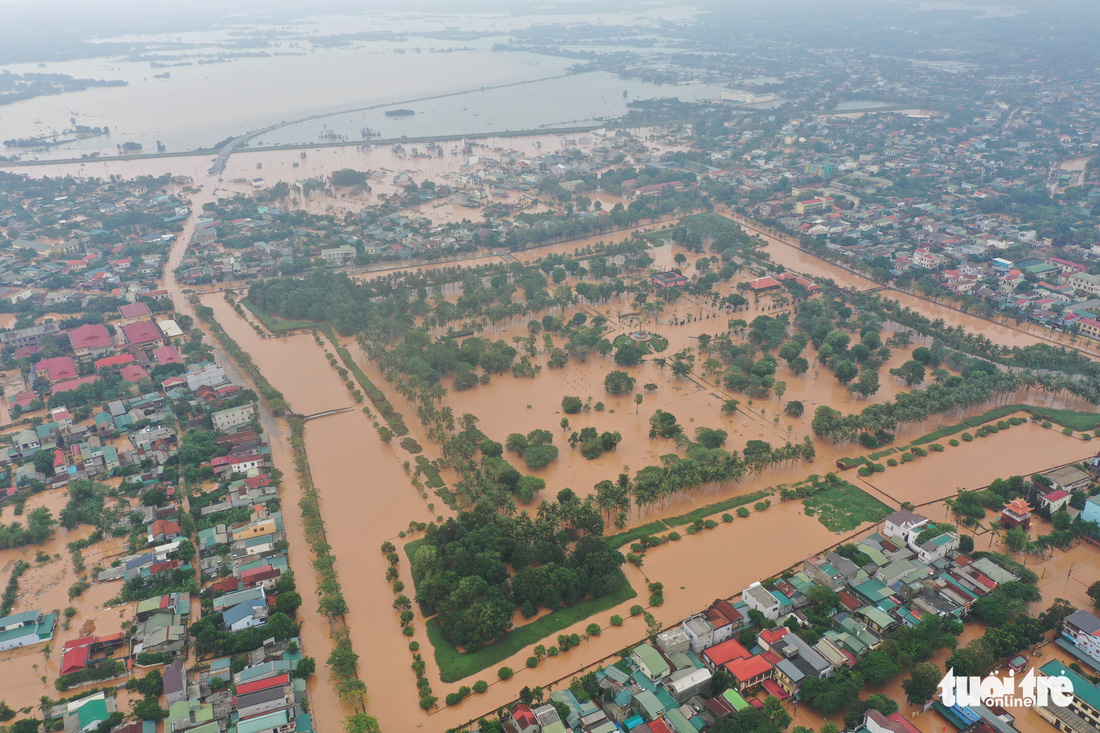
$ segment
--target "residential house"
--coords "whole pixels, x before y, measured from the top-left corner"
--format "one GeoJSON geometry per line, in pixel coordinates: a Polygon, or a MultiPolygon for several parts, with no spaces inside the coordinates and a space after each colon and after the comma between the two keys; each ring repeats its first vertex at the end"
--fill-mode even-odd
{"type": "Polygon", "coordinates": [[[1061,635],[1057,640],[1059,644],[1065,648],[1067,644],[1073,648],[1068,650],[1079,658],[1088,663],[1093,669],[1100,670],[1100,618],[1086,610],[1079,610],[1064,619],[1062,624],[1061,635]]]}
{"type": "Polygon", "coordinates": [[[69,331],[68,335],[74,354],[81,359],[98,357],[108,353],[113,349],[113,343],[106,326],[99,324],[84,324],[69,331]]]}
{"type": "Polygon", "coordinates": [[[211,416],[214,429],[220,432],[227,432],[237,427],[251,423],[255,415],[255,404],[249,403],[244,405],[237,407],[215,412],[211,416]]]}
{"type": "Polygon", "coordinates": [[[783,605],[781,599],[765,588],[759,582],[755,582],[742,592],[742,599],[749,608],[760,611],[766,618],[774,620],[778,619],[783,605]]]}

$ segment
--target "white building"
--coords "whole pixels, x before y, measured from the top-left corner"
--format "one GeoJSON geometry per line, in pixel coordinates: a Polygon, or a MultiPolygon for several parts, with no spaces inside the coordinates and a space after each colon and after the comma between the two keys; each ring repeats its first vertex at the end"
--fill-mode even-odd
{"type": "Polygon", "coordinates": [[[1063,619],[1062,636],[1071,643],[1079,652],[1092,660],[1091,665],[1096,669],[1100,670],[1100,618],[1085,610],[1080,610],[1063,619]]]}
{"type": "Polygon", "coordinates": [[[214,362],[206,362],[193,368],[184,375],[189,389],[193,392],[202,386],[208,386],[212,387],[224,383],[226,380],[224,369],[214,362]]]}
{"type": "Polygon", "coordinates": [[[212,414],[212,419],[215,430],[222,432],[228,431],[240,426],[250,424],[255,415],[255,405],[251,403],[242,406],[219,411],[212,414]]]}
{"type": "Polygon", "coordinates": [[[774,620],[779,619],[781,602],[758,582],[754,582],[742,592],[742,599],[750,609],[755,609],[763,613],[766,618],[774,620]]]}
{"type": "Polygon", "coordinates": [[[356,249],[348,244],[343,246],[332,248],[322,250],[322,259],[326,264],[336,266],[342,265],[356,256],[356,249]]]}
{"type": "Polygon", "coordinates": [[[916,528],[918,532],[929,523],[928,517],[904,510],[900,510],[885,518],[883,532],[886,536],[907,540],[912,530],[916,528]]]}

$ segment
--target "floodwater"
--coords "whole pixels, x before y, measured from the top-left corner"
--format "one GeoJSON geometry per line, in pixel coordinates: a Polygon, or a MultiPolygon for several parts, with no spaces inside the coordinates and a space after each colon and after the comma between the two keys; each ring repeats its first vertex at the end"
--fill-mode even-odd
{"type": "Polygon", "coordinates": [[[901,502],[922,503],[955,495],[961,489],[976,489],[987,485],[995,478],[1006,478],[1013,475],[1027,475],[1095,455],[1097,449],[1089,442],[1063,435],[1057,428],[1047,430],[1030,422],[963,443],[958,434],[936,441],[945,446],[943,453],[929,452],[928,456],[903,464],[899,455],[888,456],[899,459],[899,465],[870,476],[870,484],[901,502]],[[960,441],[960,446],[952,447],[947,443],[952,437],[960,441]]]}
{"type": "MultiPolygon", "coordinates": [[[[522,686],[547,685],[616,652],[646,635],[639,617],[529,671],[524,665],[529,649],[458,684],[441,684],[420,620],[414,622],[436,696],[481,678],[491,683],[487,693],[425,717],[416,710],[415,675],[400,660],[410,659],[383,579],[387,563],[377,548],[413,521],[450,515],[437,498],[420,499],[401,464],[413,459],[396,444],[384,446],[373,428],[311,336],[260,337],[220,294],[207,294],[202,301],[301,415],[348,406],[353,410],[306,423],[306,443],[328,533],[350,611],[348,619],[372,711],[386,729],[405,729],[413,720],[425,731],[443,731],[514,699],[522,686]],[[518,670],[511,682],[494,681],[499,665],[518,670]]],[[[532,384],[506,373],[466,392],[449,392],[444,401],[458,415],[468,411],[480,417],[479,427],[498,441],[513,432],[550,429],[562,454],[548,468],[533,473],[547,480],[547,496],[567,485],[584,496],[597,481],[656,462],[662,454],[676,452],[673,442],[648,438],[648,417],[658,408],[673,412],[690,435],[698,425],[729,430],[728,448],[740,450],[748,439],[768,440],[773,446],[808,435],[813,406],[827,403],[852,412],[862,406],[824,370],[796,377],[782,367],[777,377],[789,385],[784,397],[750,401],[743,395],[729,394],[701,376],[703,357],[697,357],[693,378],[676,379],[651,361],[629,369],[644,400],[637,408],[630,395],[614,398],[603,390],[603,375],[616,368],[612,360],[592,353],[586,363],[551,371],[540,353],[535,362],[545,365],[532,384]],[[560,399],[568,393],[604,402],[604,408],[570,416],[570,432],[587,426],[623,433],[619,448],[589,462],[571,452],[561,427],[560,399]],[[791,398],[807,403],[806,416],[795,420],[777,413],[791,398]],[[723,399],[739,398],[742,410],[731,417],[719,412],[723,399]],[[653,393],[640,388],[650,381],[660,386],[653,393]]],[[[608,628],[607,619],[646,599],[646,579],[665,583],[666,603],[653,613],[667,625],[816,553],[839,539],[815,518],[802,515],[801,502],[790,502],[648,552],[643,569],[625,569],[640,597],[565,631],[580,633],[593,619],[608,628]],[[699,562],[720,556],[725,563],[699,562]]],[[[874,476],[874,485],[900,501],[927,501],[954,494],[958,485],[973,489],[1001,476],[1031,472],[1091,454],[1077,439],[1027,424],[913,462],[936,462],[925,471],[903,465],[874,476]]],[[[361,150],[347,147],[310,150],[304,160],[295,151],[246,152],[233,156],[224,178],[252,177],[260,160],[269,179],[301,180],[344,167],[385,171],[386,179],[376,191],[387,191],[394,171],[407,169],[439,181],[458,172],[451,159],[397,159],[389,149],[361,150]]],[[[629,518],[632,525],[693,509],[726,497],[832,470],[836,458],[862,453],[858,447],[817,444],[818,460],[770,469],[739,484],[666,502],[629,518]]],[[[697,343],[698,334],[724,332],[727,319],[783,312],[766,297],[737,314],[726,314],[687,298],[659,314],[643,318],[642,326],[670,340],[665,356],[697,343]]],[[[186,173],[204,188],[191,201],[195,212],[216,195],[252,190],[248,185],[211,181],[205,173],[209,158],[199,157],[24,168],[35,176],[79,171],[83,175],[186,173]]],[[[295,504],[300,495],[287,442],[287,428],[263,409],[261,420],[271,439],[273,461],[284,472],[284,514],[292,563],[304,598],[315,596],[316,582],[295,504]]],[[[772,239],[767,252],[786,267],[863,289],[874,283],[772,239]]],[[[342,710],[322,669],[309,683],[318,730],[336,729],[342,710]]],[[[429,459],[438,451],[425,440],[413,408],[395,393],[349,339],[343,340],[374,382],[390,395],[429,459]]],[[[305,652],[321,661],[329,654],[328,623],[308,603],[299,611],[305,652]]],[[[624,231],[515,253],[522,262],[600,242],[622,241],[634,232],[624,231]]],[[[991,334],[991,323],[915,297],[911,301],[924,313],[991,334]]],[[[1088,571],[1051,570],[1050,583],[1078,599],[1079,584],[1097,572],[1093,564],[1088,571]]],[[[618,333],[638,326],[619,317],[637,309],[625,300],[585,308],[606,315],[618,333]]],[[[313,210],[357,210],[372,197],[299,201],[313,210]]],[[[906,356],[900,349],[882,371],[882,388],[873,400],[889,399],[902,387],[886,371],[906,356]]],[[[524,320],[487,329],[481,336],[510,340],[526,333],[524,320]]],[[[62,597],[33,599],[47,607],[64,607],[65,578],[35,584],[62,597]]],[[[169,272],[179,262],[198,215],[193,215],[169,259],[169,272]]],[[[535,153],[533,139],[498,140],[487,146],[535,153]]],[[[913,437],[960,418],[945,416],[907,430],[913,437]]],[[[1006,327],[1003,339],[1022,344],[1038,342],[1039,337],[1006,327]]],[[[34,678],[34,653],[11,660],[28,679],[34,678]]],[[[671,267],[673,250],[666,245],[652,251],[657,267],[671,267]]],[[[191,311],[171,273],[165,283],[181,309],[191,311]]],[[[36,703],[40,685],[29,683],[19,696],[36,703]]],[[[41,501],[57,507],[58,497],[44,494],[28,501],[28,510],[41,501]]],[[[100,603],[115,591],[93,589],[84,596],[100,603]]],[[[245,381],[216,348],[233,379],[245,381]]],[[[561,140],[547,135],[543,153],[561,140]]],[[[402,581],[411,582],[402,555],[402,581]]],[[[667,227],[673,222],[657,222],[643,228],[667,227]]],[[[523,461],[508,455],[522,471],[523,461]]]]}
{"type": "Polygon", "coordinates": [[[367,126],[386,138],[487,133],[593,123],[626,114],[628,101],[676,96],[688,100],[718,97],[722,87],[702,84],[663,85],[637,80],[625,80],[605,71],[560,77],[575,63],[571,59],[523,52],[493,52],[488,41],[480,41],[468,48],[406,53],[407,48],[382,48],[363,42],[344,48],[321,48],[302,54],[236,59],[228,63],[149,69],[144,63],[113,59],[47,64],[45,69],[7,68],[14,71],[70,73],[76,76],[126,80],[127,86],[95,87],[78,93],[42,96],[3,107],[0,123],[9,137],[24,138],[53,134],[78,125],[110,128],[110,134],[40,149],[8,149],[29,159],[71,158],[93,153],[110,158],[123,142],[139,143],[147,154],[155,152],[160,141],[171,153],[212,147],[221,140],[280,123],[295,123],[263,134],[254,144],[280,145],[363,139],[361,130],[367,126]],[[382,108],[396,104],[416,111],[413,117],[386,117],[382,108]],[[171,78],[153,78],[166,70],[171,78]]]}

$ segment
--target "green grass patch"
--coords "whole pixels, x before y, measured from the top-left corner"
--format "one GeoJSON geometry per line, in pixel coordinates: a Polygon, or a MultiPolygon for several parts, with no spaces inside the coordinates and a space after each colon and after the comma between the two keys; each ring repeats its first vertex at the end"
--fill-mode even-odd
{"type": "Polygon", "coordinates": [[[1028,411],[1063,427],[1078,431],[1092,431],[1100,428],[1100,414],[1092,412],[1080,412],[1068,410],[1062,410],[1043,408],[1030,408],[1028,411]]]}
{"type": "Polygon", "coordinates": [[[242,305],[250,311],[270,332],[275,333],[287,332],[297,330],[317,328],[318,324],[311,321],[296,321],[282,320],[275,317],[268,313],[257,305],[253,303],[247,298],[240,300],[242,305]]]}
{"type": "Polygon", "coordinates": [[[637,593],[631,586],[622,571],[617,587],[605,595],[570,606],[514,629],[491,644],[473,653],[461,653],[445,639],[438,621],[434,618],[427,621],[427,635],[434,649],[434,657],[439,668],[441,680],[446,683],[455,682],[497,664],[527,647],[566,628],[636,597],[637,593]]]}
{"type": "Polygon", "coordinates": [[[897,452],[897,448],[891,446],[890,448],[870,454],[869,459],[875,461],[880,460],[880,459],[893,454],[897,452]]]}
{"type": "Polygon", "coordinates": [[[804,507],[813,512],[825,527],[834,532],[841,532],[854,530],[865,522],[878,522],[890,514],[892,510],[876,498],[850,483],[845,482],[818,492],[803,501],[804,507]]]}
{"type": "Polygon", "coordinates": [[[420,455],[416,457],[416,464],[424,477],[425,485],[431,489],[437,489],[444,488],[445,484],[438,470],[434,468],[425,456],[420,455]]]}
{"type": "Polygon", "coordinates": [[[749,494],[738,496],[700,508],[686,514],[675,517],[665,518],[664,522],[669,528],[692,523],[698,519],[703,519],[714,514],[755,502],[771,496],[771,491],[765,489],[749,494]]]}
{"type": "Polygon", "coordinates": [[[607,537],[606,539],[609,545],[614,548],[618,548],[629,544],[644,537],[657,534],[664,531],[669,528],[664,521],[658,520],[625,532],[607,537]]]}

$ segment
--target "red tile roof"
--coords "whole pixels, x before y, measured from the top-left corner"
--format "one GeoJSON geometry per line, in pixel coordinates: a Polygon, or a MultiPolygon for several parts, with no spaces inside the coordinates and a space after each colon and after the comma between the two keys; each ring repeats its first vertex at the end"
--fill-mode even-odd
{"type": "Polygon", "coordinates": [[[769,277],[763,277],[752,280],[748,284],[752,290],[762,290],[780,286],[779,282],[773,278],[769,277]]]}
{"type": "Polygon", "coordinates": [[[183,359],[178,352],[173,346],[167,345],[158,348],[154,350],[153,355],[157,362],[162,365],[177,363],[183,363],[183,359]]]}
{"type": "Polygon", "coordinates": [[[73,359],[67,356],[60,356],[39,361],[35,365],[36,372],[46,372],[49,380],[52,382],[57,382],[76,377],[78,373],[73,359]]]}
{"type": "Polygon", "coordinates": [[[120,306],[119,311],[122,317],[126,319],[137,318],[141,318],[149,316],[151,312],[147,305],[143,303],[134,303],[120,306]]]}
{"type": "Polygon", "coordinates": [[[237,686],[236,694],[239,696],[254,692],[288,684],[290,680],[290,675],[285,673],[284,674],[243,684],[237,686]]]}
{"type": "Polygon", "coordinates": [[[70,342],[74,349],[94,349],[109,348],[113,343],[106,327],[101,324],[85,324],[68,331],[70,342]]]}
{"type": "Polygon", "coordinates": [[[90,650],[89,646],[78,646],[66,649],[63,653],[59,673],[63,675],[82,670],[87,666],[90,654],[90,650]]]}
{"type": "Polygon", "coordinates": [[[742,681],[746,681],[762,674],[766,673],[772,669],[772,665],[761,655],[755,655],[750,657],[742,659],[735,659],[726,664],[725,667],[735,679],[742,681]]]}
{"type": "Polygon", "coordinates": [[[119,354],[99,359],[94,362],[94,367],[97,371],[103,369],[114,367],[122,367],[135,361],[133,354],[119,354]]]}
{"type": "Polygon", "coordinates": [[[149,378],[148,372],[142,367],[135,364],[131,364],[120,369],[119,374],[122,379],[126,381],[135,383],[149,378]]]}
{"type": "Polygon", "coordinates": [[[718,667],[733,660],[747,658],[751,656],[750,652],[743,647],[736,639],[730,639],[704,651],[704,655],[710,662],[713,666],[718,667]]]}
{"type": "Polygon", "coordinates": [[[162,339],[163,335],[157,325],[150,321],[140,321],[124,325],[122,329],[126,337],[127,342],[131,344],[143,344],[148,343],[162,339]]]}
{"type": "Polygon", "coordinates": [[[54,394],[59,394],[63,392],[73,390],[85,384],[94,383],[100,379],[99,375],[92,375],[75,379],[71,379],[54,385],[52,390],[54,394]]]}

